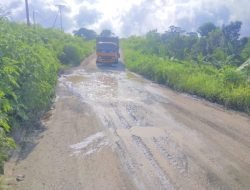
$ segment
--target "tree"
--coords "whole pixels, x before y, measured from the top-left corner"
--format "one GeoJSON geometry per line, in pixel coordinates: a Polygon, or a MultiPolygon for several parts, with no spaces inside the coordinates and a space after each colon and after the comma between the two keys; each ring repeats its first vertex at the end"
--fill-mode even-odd
{"type": "Polygon", "coordinates": [[[106,29],[104,29],[100,34],[100,36],[107,37],[113,36],[115,34],[111,32],[113,31],[106,29]]]}
{"type": "Polygon", "coordinates": [[[231,23],[222,27],[222,30],[224,35],[227,41],[228,40],[230,42],[234,42],[238,40],[240,35],[240,33],[242,22],[238,21],[234,21],[236,22],[231,22],[231,23]]]}
{"type": "Polygon", "coordinates": [[[146,47],[144,49],[145,52],[150,53],[154,53],[159,55],[160,54],[161,42],[161,37],[160,33],[157,32],[157,29],[149,31],[146,35],[146,45],[145,43],[146,47]]]}
{"type": "Polygon", "coordinates": [[[74,35],[79,36],[88,40],[92,40],[96,38],[97,35],[95,31],[85,28],[80,28],[79,30],[73,31],[74,35]]]}
{"type": "Polygon", "coordinates": [[[213,23],[209,22],[204,24],[198,28],[198,32],[201,36],[206,37],[210,34],[209,33],[215,30],[216,30],[217,27],[216,27],[213,23]]]}
{"type": "Polygon", "coordinates": [[[231,23],[222,27],[222,31],[225,38],[225,39],[229,53],[230,54],[239,56],[241,50],[243,49],[247,42],[247,40],[243,39],[240,40],[239,37],[240,37],[240,33],[242,22],[238,21],[234,21],[236,22],[231,22],[231,23]]]}
{"type": "Polygon", "coordinates": [[[225,45],[224,44],[224,39],[223,34],[220,28],[217,29],[209,33],[206,39],[207,43],[207,49],[209,54],[210,52],[210,54],[215,50],[219,48],[222,49],[224,49],[225,45]]]}
{"type": "Polygon", "coordinates": [[[177,37],[186,32],[185,31],[185,30],[180,27],[179,27],[172,25],[169,27],[169,30],[164,32],[161,36],[162,41],[165,42],[169,41],[170,40],[175,37],[177,37]]]}

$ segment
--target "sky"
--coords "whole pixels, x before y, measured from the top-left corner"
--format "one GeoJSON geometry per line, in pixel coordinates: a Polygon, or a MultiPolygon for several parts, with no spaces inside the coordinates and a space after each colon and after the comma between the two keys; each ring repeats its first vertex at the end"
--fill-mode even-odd
{"type": "MultiPolygon", "coordinates": [[[[181,27],[189,32],[195,32],[199,26],[207,22],[212,22],[218,26],[238,20],[243,22],[241,33],[244,36],[250,36],[250,0],[226,0],[222,1],[218,0],[29,0],[29,5],[31,20],[33,23],[33,11],[35,14],[36,22],[46,27],[60,27],[57,4],[65,5],[62,11],[63,27],[66,32],[71,32],[82,27],[95,30],[98,33],[104,29],[110,29],[117,35],[124,37],[135,35],[142,35],[151,30],[157,29],[160,33],[168,30],[169,26],[173,25],[181,27]]],[[[2,9],[10,11],[9,18],[11,20],[21,22],[25,22],[25,0],[0,0],[0,6],[2,9]]]]}

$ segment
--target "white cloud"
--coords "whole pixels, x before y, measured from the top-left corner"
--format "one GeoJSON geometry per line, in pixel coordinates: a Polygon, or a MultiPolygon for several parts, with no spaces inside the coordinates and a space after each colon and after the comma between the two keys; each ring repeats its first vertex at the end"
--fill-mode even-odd
{"type": "MultiPolygon", "coordinates": [[[[57,9],[54,5],[59,3],[67,5],[63,12],[64,24],[66,31],[71,31],[80,27],[86,27],[94,29],[99,32],[103,29],[106,28],[112,29],[116,34],[124,36],[135,34],[143,34],[150,30],[157,28],[160,31],[166,31],[170,25],[177,25],[183,27],[187,30],[191,31],[195,31],[198,26],[205,22],[211,21],[218,25],[226,24],[231,21],[238,20],[243,21],[242,33],[250,35],[250,21],[249,0],[229,0],[225,1],[211,0],[130,0],[60,0],[29,0],[30,4],[30,11],[37,10],[37,21],[44,26],[51,27],[57,14],[57,9]]],[[[12,19],[19,21],[25,21],[24,1],[20,3],[20,0],[1,0],[0,4],[4,5],[5,8],[12,10],[12,19]]]]}

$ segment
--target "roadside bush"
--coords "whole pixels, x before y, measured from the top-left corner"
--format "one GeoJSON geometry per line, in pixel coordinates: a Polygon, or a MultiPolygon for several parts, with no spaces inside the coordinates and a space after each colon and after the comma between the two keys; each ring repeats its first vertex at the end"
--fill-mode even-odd
{"type": "Polygon", "coordinates": [[[125,41],[122,43],[125,60],[127,66],[130,70],[138,73],[150,79],[160,83],[165,84],[174,89],[192,94],[197,95],[210,101],[222,104],[226,107],[250,113],[250,84],[245,73],[235,70],[238,68],[231,66],[227,66],[219,69],[212,65],[199,64],[183,61],[174,61],[164,58],[157,57],[156,55],[145,54],[135,49],[131,48],[130,44],[125,41]]]}
{"type": "Polygon", "coordinates": [[[63,51],[59,58],[62,63],[64,64],[79,65],[81,60],[81,55],[78,47],[77,47],[73,45],[65,45],[63,49],[63,51]]]}
{"type": "Polygon", "coordinates": [[[38,26],[34,29],[23,24],[19,24],[2,20],[0,23],[0,173],[1,173],[4,160],[7,158],[7,150],[13,146],[13,140],[8,136],[14,127],[28,127],[32,125],[32,122],[37,120],[50,105],[52,97],[54,96],[54,90],[57,80],[58,71],[61,63],[75,65],[80,64],[80,61],[93,51],[94,42],[87,42],[80,38],[69,35],[56,30],[48,29],[44,29],[38,26]],[[59,59],[61,55],[63,55],[63,59],[59,59]]]}
{"type": "Polygon", "coordinates": [[[15,147],[15,143],[12,138],[7,137],[4,131],[2,130],[0,130],[0,173],[4,173],[3,172],[4,161],[6,161],[8,157],[7,156],[6,152],[8,152],[8,150],[15,147]]]}
{"type": "Polygon", "coordinates": [[[247,76],[243,74],[245,73],[243,73],[235,70],[237,69],[230,67],[224,69],[222,74],[224,83],[226,84],[224,85],[229,85],[238,86],[245,83],[247,78],[247,76]]]}

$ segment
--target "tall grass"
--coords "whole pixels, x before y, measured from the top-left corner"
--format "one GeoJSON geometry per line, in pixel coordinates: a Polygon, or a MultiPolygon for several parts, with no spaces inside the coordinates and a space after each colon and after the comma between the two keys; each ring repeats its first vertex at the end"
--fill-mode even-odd
{"type": "Polygon", "coordinates": [[[174,89],[202,97],[210,101],[218,103],[230,108],[250,113],[250,84],[246,78],[248,77],[231,66],[226,66],[220,69],[213,66],[182,61],[175,61],[164,58],[160,58],[155,55],[144,54],[137,50],[131,48],[123,42],[124,59],[126,64],[129,69],[159,83],[164,84],[174,89]]]}

